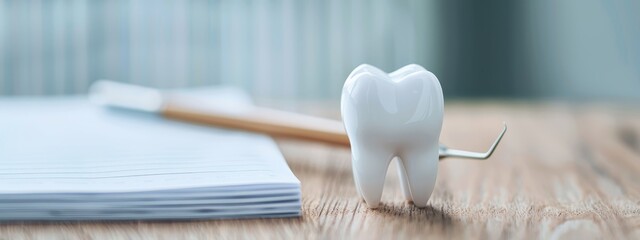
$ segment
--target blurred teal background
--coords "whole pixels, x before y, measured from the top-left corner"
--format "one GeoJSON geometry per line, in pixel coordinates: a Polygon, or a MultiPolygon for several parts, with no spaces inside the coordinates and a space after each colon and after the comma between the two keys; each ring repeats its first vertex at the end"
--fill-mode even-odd
{"type": "Polygon", "coordinates": [[[0,95],[52,95],[85,93],[89,84],[96,79],[107,79],[165,88],[229,84],[242,87],[256,97],[282,99],[339,99],[343,81],[352,69],[361,63],[370,63],[389,72],[409,63],[420,63],[439,77],[447,98],[552,99],[640,101],[640,1],[605,0],[474,1],[470,0],[438,1],[403,0],[395,1],[336,0],[324,1],[112,1],[96,0],[56,1],[36,0],[0,1],[0,95]]]}

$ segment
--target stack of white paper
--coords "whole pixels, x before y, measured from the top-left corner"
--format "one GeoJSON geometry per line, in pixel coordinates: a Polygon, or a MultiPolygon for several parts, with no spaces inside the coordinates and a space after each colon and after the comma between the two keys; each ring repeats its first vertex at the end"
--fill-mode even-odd
{"type": "Polygon", "coordinates": [[[68,99],[15,100],[7,99],[0,100],[0,220],[113,220],[272,217],[299,216],[301,206],[300,183],[291,172],[273,140],[266,136],[170,121],[157,116],[117,110],[107,110],[90,104],[83,99],[68,99]]]}

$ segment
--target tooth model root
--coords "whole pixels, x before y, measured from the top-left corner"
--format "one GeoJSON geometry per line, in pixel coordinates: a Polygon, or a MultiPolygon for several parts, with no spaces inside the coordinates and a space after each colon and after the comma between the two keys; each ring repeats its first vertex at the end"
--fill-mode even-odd
{"type": "Polygon", "coordinates": [[[354,180],[359,193],[365,201],[369,208],[377,208],[380,202],[387,170],[392,157],[391,155],[378,149],[372,149],[367,151],[355,150],[352,162],[353,168],[354,180]]]}
{"type": "Polygon", "coordinates": [[[411,151],[407,151],[400,156],[399,175],[404,195],[406,199],[413,202],[415,206],[421,208],[426,207],[428,201],[433,190],[433,185],[424,184],[435,182],[438,168],[437,162],[429,161],[425,161],[428,159],[432,159],[438,156],[438,152],[437,149],[415,149],[411,151]]]}
{"type": "Polygon", "coordinates": [[[402,192],[405,199],[408,203],[413,203],[409,187],[409,183],[406,174],[404,166],[401,160],[397,159],[396,161],[397,165],[397,172],[400,179],[401,187],[402,192]]]}

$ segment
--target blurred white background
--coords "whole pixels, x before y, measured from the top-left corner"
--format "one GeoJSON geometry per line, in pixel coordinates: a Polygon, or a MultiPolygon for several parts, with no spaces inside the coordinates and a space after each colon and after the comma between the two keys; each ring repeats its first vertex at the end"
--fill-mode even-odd
{"type": "Polygon", "coordinates": [[[515,2],[505,0],[475,1],[430,1],[410,0],[388,1],[375,0],[287,1],[116,1],[94,0],[56,1],[34,0],[17,1],[5,0],[0,2],[0,95],[83,94],[91,82],[100,78],[165,88],[227,84],[240,86],[256,97],[280,99],[338,99],[343,81],[352,69],[362,63],[369,63],[389,71],[410,63],[420,63],[439,77],[447,97],[456,98],[607,100],[640,101],[640,1],[602,0],[537,1],[515,2]]]}

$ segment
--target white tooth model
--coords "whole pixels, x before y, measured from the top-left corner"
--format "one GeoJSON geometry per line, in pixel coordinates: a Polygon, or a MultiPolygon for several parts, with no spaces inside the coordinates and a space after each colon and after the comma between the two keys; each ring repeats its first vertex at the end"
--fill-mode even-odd
{"type": "Polygon", "coordinates": [[[351,144],[353,173],[357,191],[364,199],[369,208],[377,208],[380,202],[385,178],[389,163],[395,157],[399,157],[398,168],[403,193],[406,199],[413,202],[416,207],[425,207],[435,185],[439,159],[448,156],[482,159],[489,157],[506,130],[506,125],[501,135],[487,153],[476,153],[449,149],[438,144],[443,121],[444,101],[441,86],[435,75],[416,64],[408,65],[388,74],[371,65],[363,64],[354,69],[345,82],[342,93],[341,110],[343,121],[351,144]]]}

